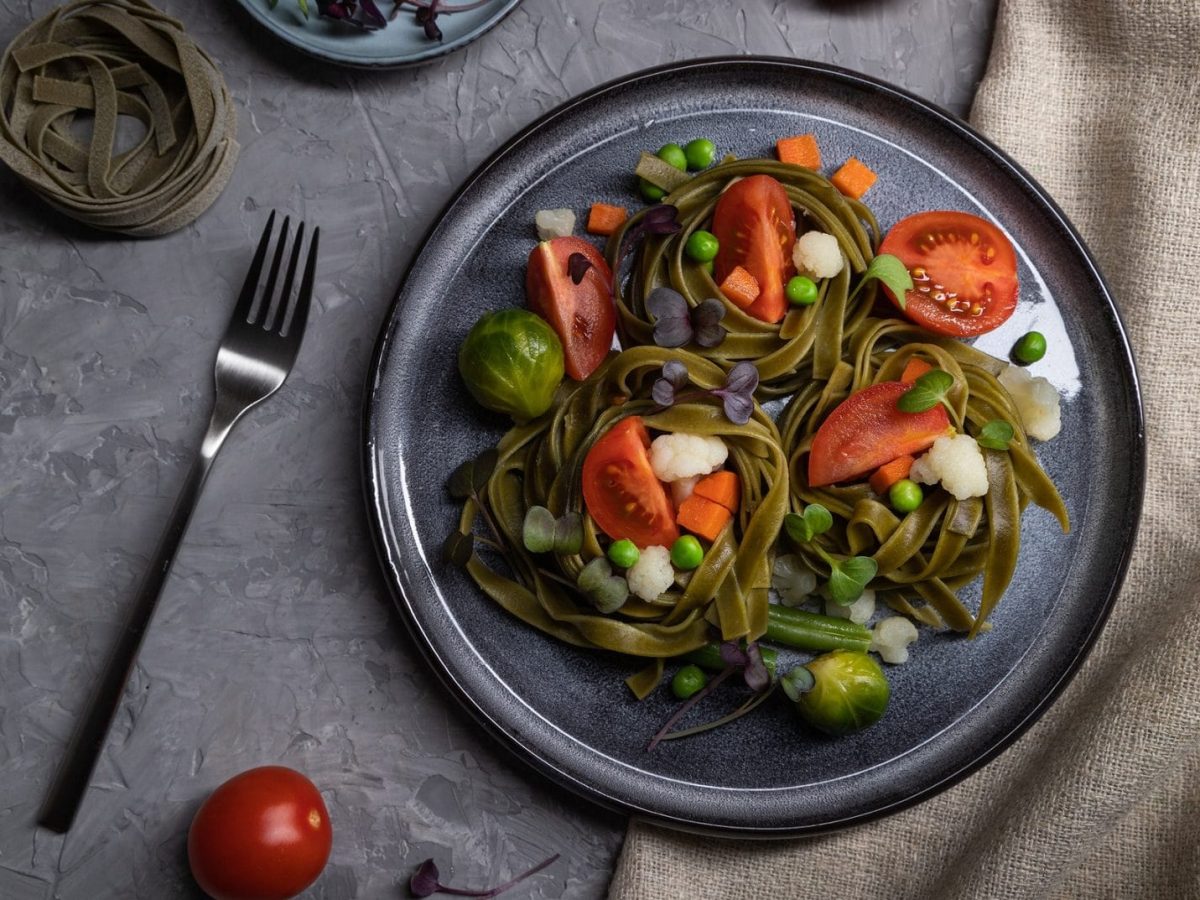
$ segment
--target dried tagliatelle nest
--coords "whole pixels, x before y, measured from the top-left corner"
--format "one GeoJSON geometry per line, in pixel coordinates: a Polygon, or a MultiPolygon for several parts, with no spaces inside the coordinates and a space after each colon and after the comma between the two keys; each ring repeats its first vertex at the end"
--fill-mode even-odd
{"type": "Polygon", "coordinates": [[[212,204],[231,176],[238,153],[235,109],[222,77],[211,58],[186,35],[181,24],[142,0],[77,0],[53,11],[20,33],[0,59],[0,158],[32,189],[63,214],[99,229],[137,236],[163,235],[187,225],[212,204]],[[117,152],[118,117],[130,116],[141,122],[146,132],[132,148],[117,152]],[[88,117],[92,119],[91,137],[79,138],[88,117]]]}

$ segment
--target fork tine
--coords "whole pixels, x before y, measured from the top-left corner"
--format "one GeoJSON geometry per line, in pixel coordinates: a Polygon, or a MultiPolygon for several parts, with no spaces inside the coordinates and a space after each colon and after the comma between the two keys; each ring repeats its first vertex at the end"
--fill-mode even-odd
{"type": "Polygon", "coordinates": [[[269,332],[272,328],[277,311],[286,298],[278,298],[275,289],[289,235],[290,215],[284,219],[266,285],[263,292],[261,312],[262,327],[269,332]]]}
{"type": "Polygon", "coordinates": [[[271,330],[276,330],[274,326],[277,320],[279,333],[283,334],[293,303],[291,299],[294,281],[304,237],[305,223],[300,221],[298,227],[280,297],[277,315],[271,324],[271,330]]]}
{"type": "Polygon", "coordinates": [[[250,322],[252,310],[257,293],[258,284],[273,228],[276,212],[272,210],[265,225],[256,250],[242,287],[233,315],[233,321],[250,322]]]}
{"type": "Polygon", "coordinates": [[[320,230],[317,226],[313,231],[309,252],[296,301],[290,317],[290,321],[285,322],[282,332],[283,337],[293,336],[297,345],[303,337],[305,329],[313,291],[320,230]]]}

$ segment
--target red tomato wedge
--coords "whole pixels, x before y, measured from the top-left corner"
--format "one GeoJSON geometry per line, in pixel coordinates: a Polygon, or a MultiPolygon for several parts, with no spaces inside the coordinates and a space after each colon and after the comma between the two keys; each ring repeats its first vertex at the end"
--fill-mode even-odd
{"type": "Polygon", "coordinates": [[[550,323],[563,343],[566,373],[575,380],[585,380],[606,357],[611,347],[616,325],[616,316],[612,296],[612,274],[602,253],[589,241],[576,237],[559,237],[538,244],[530,254],[526,275],[526,291],[529,308],[550,323]],[[591,264],[577,285],[568,270],[569,259],[578,252],[591,264]]]}
{"type": "MultiPolygon", "coordinates": [[[[878,252],[897,256],[909,270],[915,286],[906,293],[905,316],[933,333],[954,337],[970,337],[991,331],[1009,318],[1015,309],[1018,296],[1017,262],[1013,245],[995,225],[975,215],[956,211],[932,211],[909,216],[897,223],[884,238],[878,252]]],[[[897,298],[885,287],[885,291],[898,307],[897,298]]]]}
{"type": "Polygon", "coordinates": [[[629,539],[640,548],[656,545],[670,547],[679,536],[672,505],[663,485],[654,474],[649,459],[650,438],[642,417],[630,416],[618,422],[592,446],[585,458],[582,473],[583,496],[588,512],[598,527],[614,540],[629,539]]]}
{"type": "Polygon", "coordinates": [[[794,214],[785,189],[780,182],[768,175],[753,175],[736,182],[721,194],[713,214],[712,231],[719,241],[719,251],[714,261],[716,282],[720,285],[739,264],[759,282],[760,294],[745,311],[762,321],[775,324],[784,318],[788,308],[784,292],[785,283],[796,273],[791,254],[796,240],[794,214]]]}
{"type": "Polygon", "coordinates": [[[850,396],[832,411],[816,431],[809,457],[808,472],[809,487],[817,487],[847,481],[866,474],[903,455],[915,455],[931,446],[937,438],[950,433],[950,424],[945,408],[940,404],[922,413],[906,413],[896,409],[897,400],[913,386],[900,382],[883,382],[866,388],[850,396]]]}

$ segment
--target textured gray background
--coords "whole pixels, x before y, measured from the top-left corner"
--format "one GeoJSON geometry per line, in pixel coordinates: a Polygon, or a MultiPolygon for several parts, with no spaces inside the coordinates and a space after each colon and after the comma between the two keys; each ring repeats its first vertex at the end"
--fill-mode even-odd
{"type": "MultiPolygon", "coordinates": [[[[466,50],[417,70],[365,75],[323,67],[270,44],[231,3],[165,3],[217,60],[239,105],[242,157],[225,195],[196,224],[163,240],[139,242],[96,236],[43,209],[6,172],[0,173],[0,899],[198,896],[185,865],[188,820],[208,791],[243,768],[278,762],[303,770],[321,787],[334,823],[334,851],[329,867],[307,897],[396,897],[415,863],[432,855],[457,884],[492,884],[556,851],[564,858],[530,883],[528,896],[585,898],[603,896],[625,823],[549,786],[490,744],[437,686],[407,637],[375,567],[359,486],[359,402],[372,343],[401,272],[432,218],[471,169],[514,132],[563,100],[608,79],[672,59],[758,52],[818,59],[877,75],[964,114],[986,58],[995,0],[592,0],[528,0],[494,31],[466,50]],[[297,213],[323,230],[321,269],[309,332],[296,369],[280,393],[235,430],[215,468],[178,560],[125,702],[76,824],[66,839],[33,828],[37,809],[190,463],[209,413],[212,359],[267,208],[297,213]]],[[[7,42],[42,5],[0,0],[0,40],[7,42]]]]}

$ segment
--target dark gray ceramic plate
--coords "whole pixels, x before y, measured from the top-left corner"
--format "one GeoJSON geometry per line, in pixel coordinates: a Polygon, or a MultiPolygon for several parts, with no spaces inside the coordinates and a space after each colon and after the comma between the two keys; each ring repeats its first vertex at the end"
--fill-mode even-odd
{"type": "Polygon", "coordinates": [[[433,229],[408,273],[381,336],[369,384],[365,426],[366,488],[381,560],[416,640],[448,687],[495,737],[547,776],[597,802],[677,827],[762,836],[808,833],[858,822],[909,805],[960,779],[998,753],[1041,713],[1070,677],[1103,624],[1126,567],[1142,495],[1143,440],[1140,404],[1131,354],[1110,294],[1079,236],[1044,192],[1009,159],[955,118],[893,87],[834,68],[786,60],[738,58],[691,62],[630,76],[568,103],[517,136],[471,177],[433,229]],[[962,208],[994,219],[1010,234],[1019,251],[1022,294],[1017,315],[979,345],[1003,357],[1016,336],[1035,326],[1049,337],[1050,353],[1031,370],[1052,379],[1063,395],[1063,433],[1038,453],[1066,500],[1075,528],[1065,537],[1041,509],[1027,511],[1018,573],[993,619],[995,630],[975,642],[924,631],[908,665],[889,668],[894,700],[882,722],[861,734],[834,741],[816,738],[799,727],[783,704],[765,706],[734,726],[644,752],[646,742],[675,704],[664,690],[637,704],[621,682],[634,668],[617,657],[567,647],[524,626],[494,605],[464,575],[439,563],[438,549],[458,518],[443,486],[456,464],[496,442],[505,424],[473,403],[455,373],[456,348],[475,319],[486,311],[523,304],[523,274],[537,209],[567,206],[581,211],[592,199],[634,205],[630,172],[640,150],[703,135],[741,157],[770,155],[776,136],[815,131],[827,164],[856,154],[881,174],[867,198],[885,228],[906,214],[932,208],[962,208]]]}

